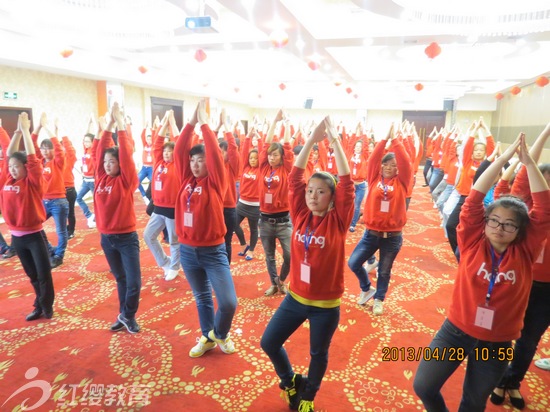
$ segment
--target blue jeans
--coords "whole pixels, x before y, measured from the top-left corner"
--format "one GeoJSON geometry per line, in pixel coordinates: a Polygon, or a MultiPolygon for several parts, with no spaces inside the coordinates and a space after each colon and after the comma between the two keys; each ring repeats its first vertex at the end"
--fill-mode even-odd
{"type": "Polygon", "coordinates": [[[401,235],[386,238],[378,237],[370,233],[368,228],[352,253],[348,261],[348,265],[358,278],[361,290],[366,292],[370,289],[371,283],[363,265],[379,248],[380,252],[378,270],[377,290],[373,298],[384,301],[388,288],[391,275],[391,270],[395,259],[401,248],[403,240],[401,235]]]}
{"type": "Polygon", "coordinates": [[[138,174],[139,186],[139,190],[142,196],[144,197],[146,196],[146,192],[141,183],[147,176],[150,185],[152,178],[153,167],[149,166],[142,166],[142,167],[138,174]]]}
{"type": "Polygon", "coordinates": [[[101,234],[101,245],[112,273],[116,279],[119,302],[119,312],[127,319],[135,318],[135,315],[138,309],[141,287],[141,275],[139,243],[137,232],[131,232],[122,234],[101,234]]]}
{"type": "Polygon", "coordinates": [[[266,327],[261,340],[261,346],[274,365],[276,372],[284,386],[291,387],[294,373],[286,351],[283,346],[286,341],[307,319],[310,323],[310,361],[307,375],[308,379],[302,398],[306,400],[313,400],[320,386],[328,365],[328,353],[332,337],[338,325],[340,314],[340,307],[330,308],[322,308],[305,305],[295,300],[291,295],[287,294],[266,327]]]}
{"type": "Polygon", "coordinates": [[[358,184],[354,184],[355,191],[354,214],[350,226],[355,227],[359,219],[361,211],[361,204],[364,198],[366,192],[367,186],[366,182],[358,184]]]}
{"type": "Polygon", "coordinates": [[[52,312],[55,295],[45,231],[41,231],[21,236],[16,236],[12,235],[12,246],[15,250],[20,260],[24,270],[29,278],[35,293],[34,307],[42,309],[45,312],[52,312]]]}
{"type": "MultiPolygon", "coordinates": [[[[440,356],[445,348],[446,352],[450,348],[461,348],[468,359],[459,412],[481,412],[485,410],[486,402],[492,391],[497,385],[504,373],[508,362],[504,360],[492,359],[492,355],[484,359],[480,354],[482,348],[487,348],[489,354],[499,353],[499,348],[511,348],[511,341],[495,342],[481,341],[464,333],[446,319],[429,346],[432,354],[434,349],[438,348],[440,356]],[[479,352],[474,352],[477,347],[479,352]]],[[[443,412],[448,411],[441,392],[441,388],[462,362],[462,358],[457,355],[456,359],[450,360],[440,358],[427,361],[422,359],[417,370],[413,386],[416,393],[422,401],[427,412],[443,412]]]]}
{"type": "Polygon", "coordinates": [[[455,188],[455,186],[450,184],[447,184],[444,189],[442,193],[439,196],[436,202],[438,209],[441,213],[443,212],[443,208],[445,204],[445,203],[449,198],[451,194],[455,188]]]}
{"type": "Polygon", "coordinates": [[[276,241],[278,238],[283,250],[283,263],[281,267],[279,278],[281,282],[284,282],[288,275],[290,270],[290,253],[292,230],[292,223],[290,222],[272,224],[260,218],[259,225],[261,242],[266,256],[266,264],[271,283],[272,285],[276,285],[277,273],[275,253],[276,251],[276,241]]]}
{"type": "Polygon", "coordinates": [[[153,212],[147,224],[143,234],[144,240],[153,255],[158,266],[162,268],[167,267],[172,270],[179,270],[180,266],[180,245],[176,234],[175,225],[175,220],[153,212]],[[158,239],[159,234],[165,229],[167,230],[170,247],[170,257],[167,256],[161,244],[158,239]]]}
{"type": "Polygon", "coordinates": [[[82,185],[76,197],[76,201],[82,210],[86,218],[89,218],[92,214],[92,213],[83,198],[90,191],[93,195],[94,189],[94,185],[95,185],[94,181],[89,181],[83,180],[82,185]]]}
{"type": "Polygon", "coordinates": [[[51,254],[63,259],[67,245],[68,239],[67,221],[69,210],[69,204],[66,198],[57,198],[59,199],[46,200],[42,200],[46,211],[46,218],[53,217],[55,223],[58,240],[58,244],[55,248],[50,244],[48,242],[48,248],[51,254]]]}
{"type": "Polygon", "coordinates": [[[228,335],[237,306],[237,297],[227,257],[225,244],[208,247],[194,247],[180,244],[180,259],[187,280],[191,286],[196,303],[202,335],[206,337],[212,329],[216,337],[224,340],[228,335]],[[215,313],[212,290],[214,290],[217,300],[218,308],[215,313]]]}
{"type": "Polygon", "coordinates": [[[229,263],[231,264],[232,250],[232,246],[231,244],[233,236],[237,223],[237,215],[236,208],[228,208],[224,207],[224,221],[226,228],[226,233],[224,237],[225,241],[225,245],[227,253],[229,263]]]}
{"type": "Polygon", "coordinates": [[[540,340],[550,325],[550,283],[537,282],[533,282],[528,305],[524,319],[524,324],[521,336],[515,343],[514,354],[513,360],[510,364],[499,386],[505,386],[511,389],[519,389],[521,381],[523,380],[525,375],[536,352],[537,347],[540,340]]]}
{"type": "Polygon", "coordinates": [[[443,178],[444,176],[444,170],[441,168],[433,168],[429,183],[430,192],[433,192],[435,189],[439,184],[443,178]]]}

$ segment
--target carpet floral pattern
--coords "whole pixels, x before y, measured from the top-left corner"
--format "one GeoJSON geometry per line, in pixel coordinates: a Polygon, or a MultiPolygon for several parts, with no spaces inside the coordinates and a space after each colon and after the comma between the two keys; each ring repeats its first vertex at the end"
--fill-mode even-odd
{"type": "MultiPolygon", "coordinates": [[[[262,292],[270,285],[260,241],[253,261],[237,256],[239,246],[235,240],[232,268],[239,304],[231,333],[239,352],[227,356],[217,348],[198,358],[190,358],[187,353],[201,333],[191,291],[182,273],[173,281],[167,282],[141,239],[142,294],[137,319],[142,329],[137,335],[108,331],[119,311],[115,283],[99,244],[99,235],[95,229],[88,229],[81,211],[77,208],[77,236],[70,240],[63,265],[53,270],[56,294],[54,319],[25,322],[25,315],[32,310],[33,290],[17,258],[0,261],[0,411],[36,410],[41,411],[257,411],[284,411],[289,409],[280,397],[279,381],[269,360],[260,347],[260,339],[267,323],[282,299],[282,294],[266,298],[262,292]]],[[[315,403],[316,411],[370,411],[387,412],[424,410],[412,387],[419,359],[444,320],[456,270],[455,262],[426,189],[417,187],[414,193],[405,230],[403,247],[395,263],[383,316],[372,315],[372,301],[361,307],[355,303],[360,292],[358,282],[352,272],[346,269],[346,290],[342,301],[340,322],[332,343],[328,370],[315,403]]],[[[521,388],[530,411],[550,411],[550,374],[532,365],[521,388]]],[[[309,360],[308,326],[306,322],[285,346],[297,373],[306,373],[309,360]]],[[[451,412],[458,407],[464,373],[464,363],[445,386],[443,392],[451,412]]],[[[135,195],[140,239],[148,219],[141,197],[135,195]]],[[[364,226],[359,223],[356,233],[349,233],[346,243],[348,257],[363,233],[364,226]]],[[[550,333],[545,333],[535,359],[550,356],[550,333]]],[[[55,243],[55,231],[51,220],[46,223],[47,236],[55,243]]],[[[510,404],[499,407],[488,404],[488,411],[513,410],[510,404]]],[[[3,224],[0,228],[5,235],[8,228],[3,224]]]]}

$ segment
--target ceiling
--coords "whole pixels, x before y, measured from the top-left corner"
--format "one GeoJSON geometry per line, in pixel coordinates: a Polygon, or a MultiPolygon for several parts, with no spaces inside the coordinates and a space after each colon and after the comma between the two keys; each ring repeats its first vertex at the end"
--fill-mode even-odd
{"type": "Polygon", "coordinates": [[[366,109],[398,109],[411,104],[417,108],[441,106],[444,99],[456,100],[470,95],[490,97],[513,86],[531,84],[538,76],[550,74],[550,2],[544,0],[272,0],[1,0],[0,5],[0,64],[139,86],[215,97],[256,107],[303,107],[305,100],[312,99],[313,108],[366,109]],[[185,27],[185,18],[210,15],[212,27],[192,30],[185,27]],[[424,51],[431,42],[438,42],[441,54],[432,59],[424,51]],[[202,49],[207,57],[200,63],[195,57],[197,49],[202,49]],[[73,51],[71,56],[63,58],[60,52],[69,49],[73,51]],[[277,42],[285,33],[288,40],[285,46],[277,42]],[[417,83],[424,85],[421,91],[414,89],[417,83]]]}

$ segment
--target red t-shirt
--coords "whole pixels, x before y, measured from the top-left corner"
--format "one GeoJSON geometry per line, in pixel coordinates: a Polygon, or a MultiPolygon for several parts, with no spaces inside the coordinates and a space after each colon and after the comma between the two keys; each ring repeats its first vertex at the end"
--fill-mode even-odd
{"type": "Polygon", "coordinates": [[[94,195],[95,214],[98,231],[103,234],[117,234],[130,233],[136,230],[136,219],[133,195],[138,185],[138,180],[133,157],[133,144],[125,130],[118,130],[119,161],[120,174],[113,177],[107,175],[103,165],[104,153],[106,149],[113,146],[112,133],[104,131],[97,147],[96,160],[96,177],[94,195]]]}
{"type": "Polygon", "coordinates": [[[194,178],[190,166],[190,158],[189,154],[193,138],[193,126],[187,124],[182,131],[180,136],[176,143],[174,154],[176,169],[181,181],[181,186],[177,196],[175,217],[176,232],[180,243],[194,247],[215,246],[223,243],[226,230],[223,213],[223,205],[224,195],[227,189],[226,174],[222,154],[219,148],[216,136],[206,124],[201,126],[205,150],[205,159],[208,170],[207,176],[200,178],[194,178]],[[192,213],[192,226],[186,226],[186,213],[192,213]]]}
{"type": "MultiPolygon", "coordinates": [[[[289,175],[290,199],[290,210],[293,227],[291,246],[290,291],[300,297],[303,303],[312,303],[306,301],[317,301],[313,306],[322,306],[322,300],[339,300],[344,291],[345,240],[353,216],[354,206],[354,186],[349,175],[341,176],[335,192],[334,207],[328,211],[324,217],[313,216],[305,201],[305,193],[307,186],[304,176],[304,169],[294,167],[289,175]],[[311,233],[307,262],[311,265],[309,283],[304,281],[301,276],[301,265],[304,260],[305,252],[305,242],[311,233]]],[[[326,303],[331,307],[337,306],[339,302],[326,303]]]]}
{"type": "Polygon", "coordinates": [[[526,238],[519,243],[509,245],[503,256],[495,252],[495,264],[502,257],[494,286],[489,303],[494,310],[494,317],[491,330],[475,325],[476,314],[479,306],[484,306],[492,271],[493,262],[490,243],[485,236],[485,210],[482,202],[486,195],[473,189],[466,199],[461,211],[459,224],[457,228],[457,238],[461,256],[448,314],[448,319],[465,333],[477,339],[494,342],[503,342],[519,338],[523,325],[524,314],[527,306],[532,282],[532,267],[541,250],[543,241],[550,227],[550,208],[544,206],[550,202],[550,190],[533,194],[534,206],[530,213],[530,223],[526,238]]]}

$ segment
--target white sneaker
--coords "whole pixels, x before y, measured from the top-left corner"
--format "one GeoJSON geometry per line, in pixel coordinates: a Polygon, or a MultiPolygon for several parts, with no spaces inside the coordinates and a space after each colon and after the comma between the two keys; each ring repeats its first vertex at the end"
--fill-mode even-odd
{"type": "Polygon", "coordinates": [[[178,274],[178,270],[167,269],[169,270],[167,271],[165,271],[165,278],[163,278],[167,281],[170,281],[176,278],[178,274]]]}
{"type": "Polygon", "coordinates": [[[232,354],[235,352],[235,348],[234,343],[231,339],[229,334],[227,335],[225,339],[219,339],[215,337],[214,332],[215,331],[211,330],[208,335],[208,338],[218,344],[219,344],[220,348],[224,353],[228,354],[232,354]]]}
{"type": "Polygon", "coordinates": [[[88,219],[87,217],[87,224],[89,228],[96,228],[95,215],[96,214],[92,214],[88,219]]]}
{"type": "Polygon", "coordinates": [[[535,366],[544,370],[550,371],[550,358],[543,358],[545,359],[540,359],[534,362],[535,366]]]}
{"type": "Polygon", "coordinates": [[[275,285],[271,285],[264,293],[265,296],[271,296],[275,294],[279,291],[278,287],[275,285]]]}
{"type": "Polygon", "coordinates": [[[373,314],[377,316],[379,316],[383,314],[383,301],[379,300],[380,299],[376,299],[374,300],[373,309],[373,314]]]}
{"type": "Polygon", "coordinates": [[[360,305],[362,305],[366,304],[366,302],[372,298],[376,292],[376,288],[375,290],[372,286],[369,291],[362,291],[358,300],[357,299],[357,303],[360,305]]]}
{"type": "Polygon", "coordinates": [[[201,336],[201,339],[197,338],[197,344],[190,350],[189,355],[189,356],[194,358],[202,356],[202,355],[208,351],[213,349],[217,346],[216,342],[212,342],[208,340],[205,336],[201,336]]]}
{"type": "Polygon", "coordinates": [[[371,264],[367,263],[367,265],[365,267],[366,272],[369,273],[373,271],[374,269],[378,267],[380,261],[376,260],[371,264]]]}

